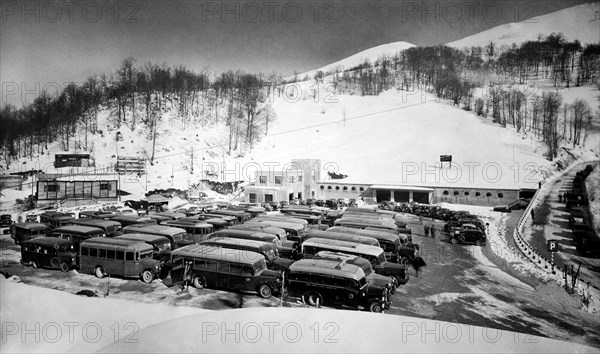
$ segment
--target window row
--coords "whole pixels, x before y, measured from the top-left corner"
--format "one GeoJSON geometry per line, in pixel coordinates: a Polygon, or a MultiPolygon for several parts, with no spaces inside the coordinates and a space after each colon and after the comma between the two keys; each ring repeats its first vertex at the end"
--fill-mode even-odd
{"type": "MultiPolygon", "coordinates": [[[[467,197],[470,196],[471,193],[469,191],[465,191],[464,190],[463,195],[467,197]]],[[[500,192],[495,195],[499,198],[503,198],[504,196],[502,192],[500,192]]],[[[493,193],[489,192],[488,191],[485,195],[487,198],[492,197],[493,193]]],[[[475,195],[477,197],[481,197],[483,193],[479,192],[475,192],[474,196],[475,195]]],[[[450,194],[448,190],[444,190],[443,193],[444,196],[446,196],[450,194]]],[[[454,191],[453,194],[455,196],[459,196],[460,194],[460,192],[458,191],[454,191]]]]}
{"type": "MultiPolygon", "coordinates": [[[[329,185],[326,187],[323,185],[321,185],[320,188],[322,190],[326,189],[329,190],[335,189],[337,191],[341,189],[341,190],[346,191],[350,190],[351,191],[355,191],[358,189],[354,186],[350,187],[350,188],[347,186],[339,187],[341,186],[335,186],[335,188],[333,186],[329,185]]],[[[358,191],[362,192],[365,190],[364,187],[360,187],[359,186],[358,191]]]]}

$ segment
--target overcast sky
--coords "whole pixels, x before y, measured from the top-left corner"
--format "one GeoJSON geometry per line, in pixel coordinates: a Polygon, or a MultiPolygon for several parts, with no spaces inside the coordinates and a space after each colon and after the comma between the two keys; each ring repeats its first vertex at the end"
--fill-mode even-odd
{"type": "Polygon", "coordinates": [[[423,46],[450,42],[504,23],[516,22],[586,2],[582,0],[506,1],[389,1],[385,0],[303,1],[260,0],[254,1],[221,0],[211,1],[191,0],[187,1],[165,0],[135,1],[9,1],[2,0],[0,31],[0,73],[2,84],[2,104],[7,102],[20,106],[22,98],[31,103],[36,92],[45,87],[52,91],[52,87],[71,81],[79,82],[93,74],[112,74],[125,57],[133,56],[140,65],[148,61],[155,63],[165,62],[171,66],[182,64],[195,71],[208,67],[218,73],[229,69],[268,73],[277,72],[284,76],[320,67],[371,47],[391,42],[404,41],[423,46]],[[11,94],[17,86],[21,95],[11,94]]]}

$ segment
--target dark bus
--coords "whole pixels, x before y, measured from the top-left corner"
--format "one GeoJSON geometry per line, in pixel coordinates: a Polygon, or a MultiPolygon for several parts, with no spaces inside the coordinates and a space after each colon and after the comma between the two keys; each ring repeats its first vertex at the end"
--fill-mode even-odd
{"type": "Polygon", "coordinates": [[[118,222],[124,227],[132,225],[141,224],[157,224],[157,221],[154,219],[146,217],[140,217],[136,215],[118,215],[111,218],[110,219],[110,220],[118,222]]]}
{"type": "Polygon", "coordinates": [[[301,298],[303,302],[313,306],[325,305],[329,306],[350,307],[358,309],[366,309],[372,312],[380,312],[390,307],[389,292],[386,287],[379,287],[374,284],[369,285],[364,271],[358,266],[341,261],[322,259],[304,259],[296,262],[290,266],[290,270],[287,276],[287,291],[289,296],[301,298]]]}
{"type": "Polygon", "coordinates": [[[198,243],[205,240],[207,236],[215,230],[212,225],[202,221],[191,222],[179,220],[175,220],[173,221],[166,221],[161,224],[164,225],[184,229],[187,233],[187,239],[192,241],[198,243]]]}
{"type": "Polygon", "coordinates": [[[52,229],[59,227],[70,225],[74,219],[74,216],[71,214],[56,212],[46,212],[40,215],[40,222],[48,225],[52,229]]]}
{"type": "Polygon", "coordinates": [[[141,241],[101,237],[87,239],[81,243],[79,259],[81,273],[94,274],[100,279],[106,275],[125,277],[139,277],[144,283],[151,283],[160,271],[160,261],[153,259],[153,247],[145,242],[141,241]]]}
{"type": "Polygon", "coordinates": [[[297,254],[297,250],[287,245],[283,245],[280,239],[275,235],[263,232],[252,230],[242,230],[234,229],[228,228],[230,229],[220,230],[215,232],[207,237],[209,240],[213,238],[219,237],[223,237],[241,239],[253,240],[265,242],[273,244],[277,249],[281,257],[289,258],[293,258],[297,254]]]}
{"type": "Polygon", "coordinates": [[[341,261],[358,266],[363,270],[367,277],[368,282],[380,287],[387,287],[391,294],[394,294],[398,285],[394,277],[384,276],[375,273],[369,261],[361,257],[338,252],[324,251],[320,251],[313,257],[316,259],[326,259],[335,260],[339,262],[341,261]]]}
{"type": "Polygon", "coordinates": [[[77,266],[77,254],[74,250],[72,241],[47,237],[41,237],[21,242],[21,264],[25,265],[29,265],[34,268],[43,267],[57,269],[66,272],[77,266]]]}
{"type": "Polygon", "coordinates": [[[230,249],[199,244],[201,245],[191,245],[174,250],[171,255],[171,276],[173,283],[190,282],[197,288],[209,287],[218,288],[234,291],[246,291],[255,292],[263,298],[269,298],[274,294],[280,294],[282,283],[279,271],[268,270],[264,255],[251,251],[230,249]]]}
{"type": "Polygon", "coordinates": [[[219,209],[215,210],[209,211],[209,214],[217,215],[232,216],[236,218],[236,222],[233,222],[238,224],[250,220],[250,214],[240,210],[236,210],[219,209]]]}
{"type": "Polygon", "coordinates": [[[79,252],[81,242],[94,237],[107,237],[103,230],[99,228],[93,227],[75,225],[71,225],[52,230],[50,236],[56,238],[68,240],[73,242],[74,248],[76,252],[79,252]]]}
{"type": "Polygon", "coordinates": [[[391,276],[395,277],[398,284],[404,284],[408,282],[409,276],[405,265],[389,262],[386,259],[385,254],[382,248],[373,246],[344,241],[317,238],[313,238],[304,242],[301,247],[302,257],[309,258],[313,258],[319,251],[328,251],[339,252],[362,257],[370,261],[376,273],[386,276],[391,276]]]}
{"type": "Polygon", "coordinates": [[[107,237],[113,237],[122,234],[122,226],[119,222],[112,220],[105,220],[90,218],[84,218],[82,219],[77,219],[72,221],[72,225],[77,225],[98,228],[103,230],[107,237]]]}
{"type": "Polygon", "coordinates": [[[11,236],[16,244],[19,245],[21,242],[40,237],[45,237],[50,229],[48,225],[41,223],[15,223],[11,228],[11,236]]]}
{"type": "Polygon", "coordinates": [[[372,237],[356,235],[340,232],[329,231],[315,230],[310,230],[307,234],[302,237],[303,241],[313,238],[321,238],[338,240],[358,243],[373,246],[380,247],[380,242],[376,239],[372,237]]]}
{"type": "Polygon", "coordinates": [[[123,230],[125,234],[134,233],[138,233],[156,235],[162,236],[168,238],[171,243],[172,250],[174,249],[188,245],[194,243],[187,239],[187,233],[184,229],[163,225],[151,225],[137,224],[125,227],[123,230]]]}
{"type": "Polygon", "coordinates": [[[223,215],[217,214],[212,214],[203,213],[195,215],[192,217],[199,219],[197,220],[202,220],[206,221],[216,219],[221,219],[226,222],[228,227],[233,225],[237,223],[237,218],[234,216],[223,215]]]}
{"type": "Polygon", "coordinates": [[[258,253],[263,255],[269,269],[287,271],[289,267],[294,261],[286,258],[280,257],[277,248],[271,243],[260,241],[222,237],[217,237],[202,242],[201,244],[206,245],[231,249],[250,251],[258,253]]]}

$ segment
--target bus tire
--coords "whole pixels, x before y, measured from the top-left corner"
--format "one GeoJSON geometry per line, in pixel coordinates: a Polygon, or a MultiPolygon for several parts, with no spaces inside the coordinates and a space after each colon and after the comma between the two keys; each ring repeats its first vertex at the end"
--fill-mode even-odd
{"type": "Polygon", "coordinates": [[[383,307],[379,301],[374,301],[369,304],[369,310],[370,312],[379,313],[383,312],[383,307]]]}
{"type": "Polygon", "coordinates": [[[141,274],[141,280],[145,283],[151,283],[154,279],[154,275],[151,271],[147,270],[144,270],[141,274]]]}
{"type": "Polygon", "coordinates": [[[55,257],[50,260],[50,265],[54,268],[59,268],[61,263],[59,259],[55,257]]]}
{"type": "Polygon", "coordinates": [[[69,271],[69,267],[66,263],[62,262],[64,263],[61,263],[59,267],[62,272],[67,272],[69,271]]]}
{"type": "Polygon", "coordinates": [[[103,278],[104,276],[104,271],[102,267],[101,266],[97,266],[95,269],[95,276],[98,278],[103,278]]]}
{"type": "Polygon", "coordinates": [[[204,288],[205,285],[203,280],[201,277],[197,276],[195,276],[192,281],[194,287],[198,289],[200,289],[204,288]]]}
{"type": "Polygon", "coordinates": [[[272,291],[270,287],[266,284],[261,284],[258,289],[258,293],[262,298],[269,299],[272,295],[272,291]]]}

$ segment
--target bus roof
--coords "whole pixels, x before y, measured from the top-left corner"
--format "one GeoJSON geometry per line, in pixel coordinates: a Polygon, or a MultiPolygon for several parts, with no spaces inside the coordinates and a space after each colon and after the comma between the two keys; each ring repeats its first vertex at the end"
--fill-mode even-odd
{"type": "Polygon", "coordinates": [[[326,259],[303,259],[295,262],[289,267],[290,272],[316,273],[341,277],[353,279],[358,281],[359,280],[365,278],[365,272],[358,266],[341,261],[326,259]]]}
{"type": "Polygon", "coordinates": [[[306,235],[307,239],[312,238],[329,238],[334,237],[345,238],[342,241],[346,240],[350,242],[355,242],[359,243],[372,245],[376,246],[380,246],[378,239],[369,236],[365,236],[340,232],[331,231],[323,230],[319,230],[311,229],[306,235]]]}
{"type": "Polygon", "coordinates": [[[330,239],[316,238],[311,238],[303,243],[301,247],[310,246],[323,247],[338,252],[342,252],[347,251],[347,252],[363,254],[377,257],[383,253],[383,249],[380,247],[361,244],[353,242],[343,241],[330,239]]]}
{"type": "Polygon", "coordinates": [[[132,240],[126,239],[117,238],[97,237],[93,237],[82,242],[80,245],[81,248],[86,247],[102,246],[107,247],[111,247],[133,251],[137,251],[141,252],[148,251],[153,251],[153,247],[143,241],[132,240]]]}
{"type": "Polygon", "coordinates": [[[121,225],[118,221],[89,218],[85,218],[81,219],[76,219],[72,221],[73,224],[86,225],[91,225],[104,227],[117,226],[121,226],[121,225]]]}
{"type": "Polygon", "coordinates": [[[120,239],[135,240],[139,241],[158,242],[156,241],[170,242],[170,240],[164,236],[158,235],[149,234],[133,233],[128,233],[130,234],[125,234],[114,237],[116,239],[120,239]]]}
{"type": "Polygon", "coordinates": [[[51,233],[66,232],[82,234],[103,234],[103,230],[96,227],[83,226],[79,225],[68,225],[70,226],[65,226],[57,228],[55,228],[51,233]]]}
{"type": "Polygon", "coordinates": [[[285,230],[286,229],[292,229],[298,231],[304,230],[304,227],[300,224],[294,223],[290,223],[285,221],[263,220],[255,220],[256,218],[248,222],[244,223],[245,224],[254,225],[252,224],[266,225],[272,227],[280,228],[285,230]]]}
{"type": "Polygon", "coordinates": [[[49,229],[49,226],[43,223],[31,222],[33,223],[15,223],[14,226],[19,228],[31,230],[45,230],[49,229]]]}
{"type": "Polygon", "coordinates": [[[372,237],[381,240],[394,242],[399,239],[407,239],[407,236],[403,234],[399,235],[390,232],[373,230],[352,228],[340,226],[336,226],[329,228],[324,231],[331,232],[339,232],[363,236],[372,237]]]}
{"type": "Polygon", "coordinates": [[[267,248],[271,249],[274,244],[257,240],[240,239],[236,238],[220,237],[216,237],[211,239],[207,240],[201,242],[201,244],[205,244],[209,245],[213,244],[224,245],[237,245],[250,247],[263,248],[267,248]]]}
{"type": "Polygon", "coordinates": [[[356,219],[342,218],[334,221],[334,225],[356,225],[368,227],[375,227],[386,228],[392,230],[397,230],[397,225],[391,223],[387,223],[377,222],[376,220],[368,219],[356,219]]]}
{"type": "Polygon", "coordinates": [[[130,231],[135,231],[138,233],[145,233],[165,235],[172,235],[182,233],[188,233],[184,229],[165,225],[149,224],[141,224],[137,225],[130,225],[125,227],[124,230],[125,232],[130,231]]]}
{"type": "Polygon", "coordinates": [[[21,244],[30,244],[46,246],[52,246],[56,244],[60,246],[70,246],[74,244],[71,240],[63,239],[52,237],[38,237],[21,242],[21,244]]]}
{"type": "Polygon", "coordinates": [[[221,236],[222,237],[227,237],[233,235],[241,235],[256,238],[273,240],[278,238],[275,235],[254,230],[232,229],[224,229],[213,232],[208,236],[212,238],[221,236]]]}
{"type": "Polygon", "coordinates": [[[213,260],[235,262],[239,263],[254,264],[260,261],[264,261],[265,259],[263,255],[256,252],[245,250],[227,249],[224,251],[223,247],[218,247],[200,244],[194,244],[182,247],[171,252],[172,257],[181,256],[185,257],[198,258],[213,260]]]}
{"type": "Polygon", "coordinates": [[[189,227],[191,226],[196,227],[212,227],[212,225],[204,221],[198,220],[194,221],[180,220],[169,220],[171,221],[167,221],[160,225],[175,226],[180,225],[184,227],[189,227]]]}

